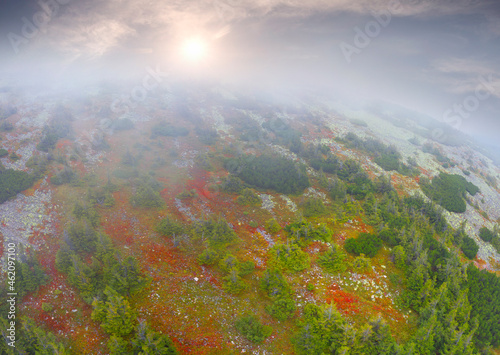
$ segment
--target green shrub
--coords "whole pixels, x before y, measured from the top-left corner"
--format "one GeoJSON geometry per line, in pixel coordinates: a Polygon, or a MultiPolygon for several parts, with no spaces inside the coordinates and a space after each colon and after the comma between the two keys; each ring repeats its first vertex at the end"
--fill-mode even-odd
{"type": "Polygon", "coordinates": [[[393,247],[392,254],[392,259],[395,265],[400,268],[404,268],[406,265],[406,254],[404,248],[400,245],[393,247]]]}
{"type": "Polygon", "coordinates": [[[19,157],[15,152],[12,152],[9,157],[11,159],[9,160],[16,161],[20,159],[20,155],[19,157]]]}
{"type": "Polygon", "coordinates": [[[50,312],[53,308],[53,306],[48,303],[42,302],[42,310],[45,312],[50,312]]]}
{"type": "Polygon", "coordinates": [[[357,119],[353,118],[355,119],[350,119],[350,122],[354,125],[355,125],[363,127],[368,127],[368,125],[364,120],[360,119],[357,119]]]}
{"type": "Polygon", "coordinates": [[[242,205],[251,206],[255,206],[260,205],[261,201],[260,197],[256,194],[250,189],[244,189],[242,195],[238,196],[237,200],[236,200],[238,204],[242,205]]]}
{"type": "Polygon", "coordinates": [[[238,194],[244,189],[244,185],[241,180],[237,177],[233,175],[229,175],[221,184],[220,186],[221,190],[222,191],[226,193],[234,193],[238,194]]]}
{"type": "Polygon", "coordinates": [[[187,136],[189,134],[189,130],[184,127],[174,126],[170,125],[166,122],[162,122],[153,126],[151,132],[152,132],[151,137],[153,138],[157,138],[158,136],[177,137],[187,136]]]}
{"type": "Polygon", "coordinates": [[[111,207],[115,205],[115,200],[111,193],[111,186],[106,186],[101,188],[89,188],[87,191],[87,197],[89,202],[94,205],[98,205],[104,207],[111,207]]]}
{"type": "Polygon", "coordinates": [[[150,184],[142,183],[137,187],[134,195],[130,198],[130,202],[134,207],[153,208],[159,208],[164,206],[164,202],[162,198],[158,192],[154,190],[150,184]]]}
{"type": "Polygon", "coordinates": [[[488,227],[482,227],[479,231],[479,236],[483,241],[487,242],[491,242],[494,237],[495,237],[495,233],[487,228],[488,227]]]}
{"type": "Polygon", "coordinates": [[[356,257],[352,263],[352,267],[355,271],[360,272],[366,272],[371,270],[371,263],[369,258],[364,257],[364,255],[360,253],[360,256],[356,257]]]}
{"type": "Polygon", "coordinates": [[[245,182],[253,186],[264,189],[270,189],[283,194],[295,194],[300,193],[306,188],[310,186],[306,171],[305,166],[299,166],[294,162],[285,158],[268,155],[262,155],[257,157],[253,156],[246,156],[236,159],[232,158],[224,160],[224,168],[240,177],[245,182]]]}
{"type": "Polygon", "coordinates": [[[210,246],[214,248],[218,248],[233,242],[237,239],[236,233],[234,231],[228,224],[225,220],[221,219],[210,219],[208,220],[197,221],[193,226],[191,230],[192,234],[196,239],[207,238],[210,246]]]}
{"type": "Polygon", "coordinates": [[[469,182],[463,177],[459,175],[453,174],[440,173],[440,175],[434,178],[431,184],[421,180],[421,187],[423,191],[427,196],[450,212],[461,213],[466,212],[465,194],[467,191],[470,195],[474,195],[479,192],[479,188],[473,184],[469,182]]]}
{"type": "Polygon", "coordinates": [[[128,118],[121,118],[123,119],[118,119],[113,121],[111,128],[116,131],[122,131],[129,130],[134,128],[134,123],[128,118]]]}
{"type": "Polygon", "coordinates": [[[338,273],[343,272],[347,269],[347,265],[345,261],[346,255],[337,245],[333,244],[330,249],[321,255],[318,259],[318,264],[326,270],[333,273],[338,273]]]}
{"type": "Polygon", "coordinates": [[[0,158],[4,157],[8,155],[8,151],[6,149],[2,148],[0,148],[0,158]]]}
{"type": "Polygon", "coordinates": [[[357,238],[348,238],[345,242],[345,250],[352,254],[357,255],[363,254],[369,257],[374,257],[382,246],[382,241],[376,236],[372,234],[364,233],[360,233],[357,238]]]}
{"type": "Polygon", "coordinates": [[[163,236],[167,236],[180,235],[184,233],[184,226],[176,220],[172,218],[167,216],[167,217],[163,218],[158,225],[157,224],[156,230],[159,234],[163,236]]]}
{"type": "Polygon", "coordinates": [[[195,198],[198,196],[195,189],[190,189],[192,190],[185,190],[177,195],[176,198],[177,198],[182,200],[191,198],[195,198]]]}
{"type": "Polygon", "coordinates": [[[72,213],[79,222],[82,218],[90,222],[92,226],[92,227],[96,228],[99,222],[99,215],[93,206],[89,206],[86,204],[81,204],[78,202],[75,203],[72,213]]]}
{"type": "Polygon", "coordinates": [[[374,162],[382,168],[387,171],[398,171],[400,168],[400,155],[398,154],[383,154],[373,160],[375,161],[374,162]]]}
{"type": "Polygon", "coordinates": [[[471,260],[475,258],[479,249],[479,247],[475,241],[471,238],[468,236],[464,236],[462,242],[461,249],[464,254],[467,258],[471,260]]]}
{"type": "Polygon", "coordinates": [[[274,235],[280,231],[281,229],[281,227],[277,221],[273,218],[270,218],[265,224],[265,228],[267,232],[273,235],[274,235]]]}
{"type": "Polygon", "coordinates": [[[304,246],[315,240],[320,240],[326,242],[330,241],[332,232],[325,224],[318,225],[314,225],[308,222],[303,220],[299,220],[286,226],[285,230],[290,238],[294,238],[298,243],[299,245],[304,246]]]}
{"type": "Polygon", "coordinates": [[[264,341],[268,337],[272,334],[272,328],[268,326],[262,325],[255,316],[250,315],[246,315],[239,318],[235,321],[235,325],[237,330],[246,338],[251,341],[255,343],[260,343],[264,341]]]}
{"type": "Polygon", "coordinates": [[[271,269],[267,269],[263,275],[260,281],[260,288],[271,298],[286,297],[291,293],[290,287],[279,270],[271,269]]]}
{"type": "Polygon", "coordinates": [[[113,172],[113,176],[114,176],[120,179],[126,180],[137,177],[139,176],[139,172],[135,169],[118,169],[114,171],[113,172]]]}
{"type": "Polygon", "coordinates": [[[304,203],[302,207],[303,209],[303,215],[306,217],[317,217],[323,215],[326,211],[326,209],[322,200],[321,199],[313,198],[308,198],[304,203]]]}
{"type": "Polygon", "coordinates": [[[286,245],[282,244],[277,244],[272,247],[269,251],[270,255],[268,263],[272,267],[280,269],[286,269],[290,271],[297,272],[303,271],[309,267],[309,258],[308,254],[301,250],[301,248],[296,244],[292,242],[286,245]]]}
{"type": "Polygon", "coordinates": [[[223,278],[224,284],[223,282],[223,287],[226,292],[237,295],[247,288],[247,286],[243,281],[240,276],[239,271],[235,268],[231,270],[230,269],[229,275],[223,278]]]}
{"type": "Polygon", "coordinates": [[[202,143],[206,145],[214,145],[219,137],[219,136],[216,130],[210,128],[204,127],[206,128],[197,127],[195,130],[196,134],[197,134],[200,141],[202,143]]]}
{"type": "Polygon", "coordinates": [[[9,122],[8,122],[5,121],[0,124],[0,131],[7,132],[9,132],[13,130],[14,129],[14,125],[9,122]]]}
{"type": "Polygon", "coordinates": [[[31,187],[34,182],[34,178],[29,174],[23,171],[19,171],[11,169],[7,169],[3,170],[0,170],[0,204],[6,201],[10,198],[16,196],[20,192],[25,190],[31,187]]]}
{"type": "Polygon", "coordinates": [[[239,266],[240,275],[243,277],[251,273],[255,270],[255,265],[252,261],[246,260],[248,261],[241,262],[239,266]]]}
{"type": "Polygon", "coordinates": [[[202,265],[212,265],[216,263],[219,257],[218,253],[214,250],[212,249],[205,249],[197,258],[198,262],[202,265]]]}
{"type": "Polygon", "coordinates": [[[239,266],[240,264],[236,257],[230,254],[228,254],[219,262],[219,266],[224,272],[228,273],[232,271],[233,269],[237,269],[239,272],[239,266]]]}
{"type": "Polygon", "coordinates": [[[288,319],[293,316],[293,315],[296,310],[295,302],[289,297],[277,297],[270,306],[266,307],[266,311],[275,318],[280,321],[284,321],[288,319]]]}
{"type": "Polygon", "coordinates": [[[51,177],[50,182],[55,185],[60,185],[68,183],[75,183],[78,178],[77,174],[68,166],[64,166],[64,168],[55,175],[51,177]]]}

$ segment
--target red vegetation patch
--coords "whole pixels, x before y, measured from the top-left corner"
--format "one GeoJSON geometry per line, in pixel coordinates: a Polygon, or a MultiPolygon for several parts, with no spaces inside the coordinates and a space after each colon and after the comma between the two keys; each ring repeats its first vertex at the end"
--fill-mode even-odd
{"type": "Polygon", "coordinates": [[[169,250],[165,245],[157,243],[150,243],[148,244],[143,244],[141,247],[142,252],[144,257],[143,258],[144,262],[155,265],[162,262],[165,262],[169,264],[176,264],[177,260],[177,255],[175,258],[171,250],[169,250]]]}
{"type": "Polygon", "coordinates": [[[328,246],[325,243],[317,242],[316,241],[311,243],[305,248],[305,252],[312,254],[322,253],[328,250],[328,246]]]}
{"type": "Polygon", "coordinates": [[[72,142],[70,140],[66,139],[59,141],[56,146],[57,149],[62,149],[66,147],[70,147],[72,144],[72,142]]]}
{"type": "Polygon", "coordinates": [[[129,220],[127,219],[116,218],[114,215],[115,218],[109,217],[113,219],[107,221],[107,222],[104,226],[105,233],[110,236],[114,239],[124,244],[129,245],[133,244],[134,240],[133,229],[131,224],[129,220]]]}
{"type": "Polygon", "coordinates": [[[206,187],[208,181],[209,173],[203,170],[195,168],[191,173],[194,179],[186,181],[185,189],[189,190],[193,189],[196,190],[197,194],[204,197],[208,199],[212,199],[215,195],[209,191],[206,187]]]}
{"type": "Polygon", "coordinates": [[[474,265],[480,270],[485,269],[488,267],[488,263],[486,261],[479,258],[477,258],[477,259],[473,261],[474,265]]]}
{"type": "Polygon", "coordinates": [[[431,175],[428,170],[425,169],[421,167],[418,167],[418,168],[421,172],[423,174],[429,177],[431,176],[431,175]]]}
{"type": "Polygon", "coordinates": [[[329,305],[333,301],[336,305],[338,310],[345,315],[351,315],[359,313],[359,309],[357,305],[360,302],[356,296],[341,290],[339,286],[333,283],[327,290],[326,297],[326,301],[329,305]]]}

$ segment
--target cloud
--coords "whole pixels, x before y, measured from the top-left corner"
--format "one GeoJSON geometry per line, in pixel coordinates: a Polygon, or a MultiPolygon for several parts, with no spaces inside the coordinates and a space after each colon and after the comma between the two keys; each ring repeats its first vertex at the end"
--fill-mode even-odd
{"type": "MultiPolygon", "coordinates": [[[[95,0],[73,1],[61,8],[61,12],[48,26],[48,33],[36,39],[64,53],[77,54],[90,58],[95,58],[103,55],[117,46],[126,46],[135,38],[143,38],[143,41],[167,41],[196,32],[203,33],[212,38],[219,38],[225,35],[232,24],[248,19],[259,21],[266,18],[282,17],[306,17],[316,14],[347,12],[360,15],[367,15],[390,11],[392,15],[401,17],[408,16],[431,17],[462,14],[487,13],[487,2],[475,0],[362,0],[358,1],[344,0],[177,0],[162,1],[112,0],[105,1],[95,0]]],[[[497,29],[496,22],[492,21],[492,28],[497,29]]]]}
{"type": "Polygon", "coordinates": [[[487,82],[486,89],[493,95],[500,98],[500,81],[499,70],[495,68],[494,64],[483,60],[470,59],[466,58],[449,58],[436,61],[433,64],[434,71],[431,72],[434,78],[433,81],[441,84],[448,92],[461,95],[474,93],[478,87],[484,87],[487,82]]]}

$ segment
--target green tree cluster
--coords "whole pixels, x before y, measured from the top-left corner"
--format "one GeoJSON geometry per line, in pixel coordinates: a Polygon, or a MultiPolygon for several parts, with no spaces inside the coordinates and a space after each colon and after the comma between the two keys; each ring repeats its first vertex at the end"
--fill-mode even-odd
{"type": "Polygon", "coordinates": [[[251,341],[255,343],[261,343],[272,334],[272,328],[268,326],[261,324],[255,316],[251,315],[245,315],[238,318],[235,322],[235,326],[238,331],[246,338],[251,341]]]}
{"type": "Polygon", "coordinates": [[[166,237],[167,236],[178,236],[183,234],[187,231],[183,224],[179,222],[175,219],[169,216],[168,216],[164,218],[163,218],[158,225],[157,224],[156,230],[159,234],[166,237]]]}
{"type": "Polygon", "coordinates": [[[343,143],[349,148],[362,150],[370,155],[374,158],[374,162],[387,171],[396,171],[406,175],[411,175],[415,173],[415,171],[401,162],[401,155],[394,146],[388,146],[376,139],[370,138],[362,139],[350,131],[344,138],[338,140],[343,143]]]}
{"type": "Polygon", "coordinates": [[[83,220],[89,221],[93,228],[95,228],[98,226],[100,218],[98,213],[95,208],[91,205],[88,205],[85,203],[76,202],[73,208],[72,212],[78,221],[83,220]]]}
{"type": "Polygon", "coordinates": [[[306,217],[318,217],[326,213],[326,208],[322,200],[318,198],[309,198],[303,203],[302,207],[303,211],[303,215],[306,217]]]}
{"type": "Polygon", "coordinates": [[[173,137],[181,137],[186,136],[189,134],[189,130],[187,128],[180,126],[175,126],[171,125],[166,122],[160,122],[152,127],[151,132],[151,138],[156,138],[160,136],[173,137]]]}
{"type": "Polygon", "coordinates": [[[323,268],[328,271],[332,273],[337,273],[344,272],[347,268],[346,255],[341,248],[334,244],[332,244],[330,248],[325,252],[318,257],[318,264],[323,268]]]}
{"type": "Polygon", "coordinates": [[[491,242],[496,236],[496,234],[491,230],[484,226],[480,228],[479,232],[479,236],[483,241],[487,242],[491,242]]]}
{"type": "Polygon", "coordinates": [[[316,240],[320,241],[329,242],[331,238],[332,232],[325,224],[315,225],[311,223],[304,220],[299,220],[289,224],[284,228],[286,232],[288,237],[293,239],[301,246],[307,246],[311,242],[316,240]]]}
{"type": "Polygon", "coordinates": [[[344,248],[350,253],[359,256],[361,253],[371,258],[375,256],[378,252],[382,246],[382,241],[376,235],[367,233],[360,233],[357,238],[350,238],[346,239],[344,248]]]}
{"type": "Polygon", "coordinates": [[[328,353],[335,354],[345,354],[362,355],[366,354],[389,355],[401,353],[399,347],[391,336],[388,325],[380,318],[373,319],[360,329],[356,330],[344,320],[338,311],[332,306],[319,306],[312,304],[307,304],[304,308],[303,315],[299,322],[299,330],[296,335],[294,341],[295,349],[299,355],[320,355],[328,353]]]}
{"type": "Polygon", "coordinates": [[[473,184],[469,182],[463,177],[459,175],[453,174],[440,173],[440,175],[433,178],[432,182],[430,183],[421,180],[421,187],[423,191],[429,198],[443,207],[450,212],[463,213],[466,209],[465,197],[467,192],[471,195],[475,195],[479,190],[479,188],[473,184]]]}
{"type": "Polygon", "coordinates": [[[273,235],[277,234],[281,229],[281,227],[279,223],[273,218],[272,218],[265,222],[265,228],[267,232],[273,235]]]}
{"type": "Polygon", "coordinates": [[[53,176],[51,177],[50,182],[55,185],[61,185],[69,183],[74,183],[77,181],[78,177],[74,170],[69,167],[70,166],[65,165],[62,169],[53,176]]]}
{"type": "Polygon", "coordinates": [[[196,127],[195,131],[199,138],[200,142],[206,145],[214,145],[217,141],[219,137],[217,131],[208,127],[196,127]]]}
{"type": "Polygon", "coordinates": [[[190,230],[190,234],[196,238],[208,243],[208,246],[217,249],[236,241],[237,237],[234,231],[225,220],[218,218],[220,219],[209,219],[196,221],[192,226],[190,230]]]}
{"type": "Polygon", "coordinates": [[[58,140],[62,138],[66,138],[70,137],[73,133],[72,125],[71,124],[74,119],[73,115],[69,112],[67,108],[60,106],[59,105],[54,112],[52,117],[47,125],[43,127],[42,133],[42,137],[40,141],[37,146],[37,149],[44,152],[48,152],[49,150],[54,149],[56,144],[58,140]]]}
{"type": "Polygon", "coordinates": [[[232,193],[239,194],[243,190],[245,186],[241,180],[237,177],[233,175],[229,175],[226,179],[223,180],[220,186],[221,191],[225,192],[226,193],[232,193]]]}
{"type": "Polygon", "coordinates": [[[250,206],[258,206],[261,202],[261,200],[257,194],[252,191],[252,190],[247,188],[243,190],[242,194],[238,197],[236,201],[241,205],[250,206]]]}
{"type": "Polygon", "coordinates": [[[302,148],[302,144],[300,140],[301,133],[291,127],[291,125],[286,122],[281,118],[272,117],[262,124],[262,128],[268,131],[273,134],[276,138],[275,142],[289,147],[291,151],[295,153],[299,153],[302,148]]]}
{"type": "Polygon", "coordinates": [[[260,284],[261,289],[266,292],[266,295],[271,298],[272,304],[266,307],[266,311],[275,318],[281,321],[284,321],[290,318],[295,313],[296,307],[294,302],[291,297],[292,291],[288,283],[284,278],[280,271],[275,269],[267,269],[261,279],[260,284]]]}
{"type": "Polygon", "coordinates": [[[160,208],[164,206],[164,201],[157,190],[158,190],[158,187],[151,183],[146,181],[140,181],[137,187],[136,187],[134,195],[130,198],[130,202],[132,206],[136,207],[149,208],[160,208]]]}
{"type": "Polygon", "coordinates": [[[468,297],[471,307],[471,318],[477,317],[478,321],[478,328],[474,338],[479,347],[486,347],[490,345],[495,348],[500,345],[500,322],[497,320],[500,319],[500,280],[496,275],[484,270],[480,270],[470,263],[467,272],[467,282],[465,286],[468,288],[468,297]]]}
{"type": "Polygon", "coordinates": [[[94,231],[95,238],[93,248],[89,249],[73,249],[64,241],[56,255],[56,267],[61,272],[67,274],[69,282],[79,290],[82,297],[86,302],[91,303],[94,297],[100,297],[106,286],[111,287],[116,291],[123,295],[129,295],[139,290],[146,284],[147,280],[141,273],[136,259],[130,256],[125,258],[119,251],[115,249],[109,237],[104,234],[94,231]],[[85,262],[82,256],[86,257],[91,254],[91,264],[85,262]]]}
{"type": "Polygon", "coordinates": [[[121,118],[117,119],[112,122],[111,129],[118,132],[123,131],[129,130],[134,128],[134,123],[128,118],[121,118]]]}
{"type": "Polygon", "coordinates": [[[2,336],[0,343],[0,353],[8,355],[26,354],[49,355],[67,355],[72,354],[63,343],[58,341],[53,333],[48,332],[41,327],[37,326],[31,318],[25,317],[21,318],[16,329],[16,338],[15,347],[7,345],[9,341],[6,337],[8,334],[7,330],[10,326],[7,322],[6,317],[0,317],[0,333],[2,336]]]}
{"type": "Polygon", "coordinates": [[[14,286],[18,297],[20,299],[29,293],[37,291],[40,286],[46,284],[50,278],[42,268],[39,262],[31,250],[19,249],[19,258],[15,260],[15,282],[9,282],[9,278],[6,278],[5,282],[10,286],[14,286]]]}
{"type": "Polygon", "coordinates": [[[298,244],[297,244],[292,240],[286,244],[282,244],[278,243],[272,247],[269,251],[269,257],[268,264],[273,268],[281,270],[285,269],[289,271],[295,272],[299,272],[304,270],[308,268],[310,264],[309,255],[303,251],[298,244]]]}
{"type": "Polygon", "coordinates": [[[42,179],[40,178],[44,177],[49,163],[48,158],[43,154],[33,154],[28,160],[26,163],[26,166],[31,169],[32,169],[32,173],[35,180],[42,179]]]}
{"type": "Polygon", "coordinates": [[[115,191],[116,187],[110,183],[109,183],[103,187],[88,188],[87,193],[87,199],[91,205],[98,205],[104,207],[113,207],[116,201],[111,193],[115,191]]]}
{"type": "Polygon", "coordinates": [[[475,240],[468,236],[464,236],[462,241],[461,248],[462,251],[467,258],[471,260],[475,258],[479,249],[479,247],[475,241],[475,240]]]}
{"type": "Polygon", "coordinates": [[[34,181],[33,176],[25,172],[11,169],[7,169],[3,170],[0,169],[0,204],[15,196],[19,193],[29,188],[33,185],[34,181]]]}
{"type": "Polygon", "coordinates": [[[292,161],[282,157],[269,155],[262,155],[257,157],[253,156],[247,156],[236,158],[229,158],[224,161],[224,167],[231,173],[235,174],[248,184],[260,188],[273,190],[280,193],[287,194],[296,194],[300,193],[306,188],[310,186],[306,171],[304,166],[299,166],[292,161]]]}
{"type": "Polygon", "coordinates": [[[110,334],[121,337],[126,336],[134,330],[135,316],[128,300],[109,287],[105,287],[103,300],[95,299],[92,303],[93,311],[91,316],[92,320],[100,322],[103,330],[110,334]]]}

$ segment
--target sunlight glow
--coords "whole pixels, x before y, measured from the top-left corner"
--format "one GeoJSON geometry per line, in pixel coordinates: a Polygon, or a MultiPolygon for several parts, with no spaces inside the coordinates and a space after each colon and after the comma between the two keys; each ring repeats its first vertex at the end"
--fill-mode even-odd
{"type": "Polygon", "coordinates": [[[183,47],[183,53],[186,59],[190,60],[191,61],[199,61],[205,57],[206,56],[207,48],[206,43],[199,39],[192,39],[190,40],[185,42],[184,46],[183,47]]]}

